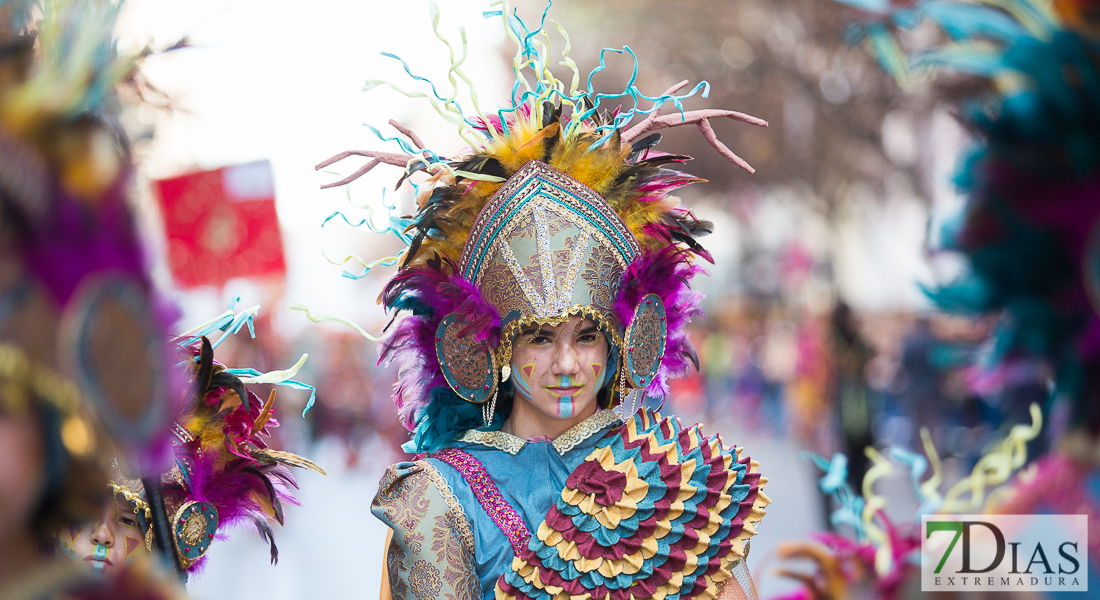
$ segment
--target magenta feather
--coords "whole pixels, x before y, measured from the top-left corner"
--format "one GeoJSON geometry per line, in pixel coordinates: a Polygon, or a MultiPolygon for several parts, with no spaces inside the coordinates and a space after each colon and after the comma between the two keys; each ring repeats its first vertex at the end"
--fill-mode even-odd
{"type": "Polygon", "coordinates": [[[687,326],[693,318],[704,316],[700,305],[703,295],[690,289],[690,281],[696,274],[705,273],[704,269],[691,261],[693,251],[671,244],[660,249],[644,250],[628,267],[623,276],[623,283],[615,300],[614,309],[624,327],[628,327],[641,300],[648,294],[656,294],[664,304],[668,329],[666,350],[659,373],[645,390],[648,395],[659,398],[666,398],[669,392],[667,380],[687,374],[690,366],[695,364],[695,351],[690,341],[687,326]]]}
{"type": "Polygon", "coordinates": [[[411,309],[414,314],[403,319],[392,333],[382,342],[379,363],[396,363],[399,368],[398,382],[394,386],[393,400],[398,409],[401,422],[410,432],[414,429],[418,415],[431,402],[431,389],[447,385],[436,356],[435,345],[436,332],[442,319],[452,313],[457,314],[457,321],[464,324],[458,335],[473,335],[475,340],[498,344],[500,335],[500,318],[493,306],[487,302],[474,284],[453,273],[457,270],[451,262],[431,261],[428,266],[412,267],[393,279],[385,290],[386,306],[411,309]]]}

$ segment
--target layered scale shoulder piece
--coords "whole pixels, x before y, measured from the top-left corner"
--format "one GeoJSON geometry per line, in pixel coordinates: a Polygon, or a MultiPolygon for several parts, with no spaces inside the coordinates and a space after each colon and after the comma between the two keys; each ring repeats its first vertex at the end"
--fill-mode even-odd
{"type": "Polygon", "coordinates": [[[604,600],[714,598],[722,584],[732,577],[731,569],[744,555],[746,541],[755,534],[755,526],[763,517],[769,501],[763,489],[768,480],[757,471],[757,463],[741,455],[739,449],[725,447],[718,437],[705,438],[698,425],[684,429],[677,419],[643,409],[624,425],[607,435],[570,475],[560,496],[523,551],[519,552],[510,571],[500,577],[496,591],[497,600],[527,599],[544,600],[586,597],[604,600]]]}

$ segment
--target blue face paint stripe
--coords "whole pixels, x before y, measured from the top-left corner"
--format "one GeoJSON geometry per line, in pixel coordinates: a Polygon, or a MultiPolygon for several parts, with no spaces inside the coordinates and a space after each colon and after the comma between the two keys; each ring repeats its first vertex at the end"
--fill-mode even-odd
{"type": "Polygon", "coordinates": [[[529,400],[533,399],[532,391],[528,382],[524,378],[522,368],[513,368],[513,376],[516,386],[522,395],[529,400]]]}
{"type": "Polygon", "coordinates": [[[105,545],[97,544],[95,547],[94,558],[96,559],[92,564],[93,568],[102,571],[105,567],[108,549],[105,545]]]}
{"type": "MultiPolygon", "coordinates": [[[[568,418],[572,417],[574,412],[573,397],[572,395],[559,397],[558,410],[559,417],[568,418]]],[[[560,375],[559,387],[566,388],[574,386],[572,376],[560,375]]]]}

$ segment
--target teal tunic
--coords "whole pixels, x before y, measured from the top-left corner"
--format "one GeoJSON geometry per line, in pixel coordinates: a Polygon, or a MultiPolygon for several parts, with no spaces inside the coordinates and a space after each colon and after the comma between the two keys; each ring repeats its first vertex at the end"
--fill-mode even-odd
{"type": "MultiPolygon", "coordinates": [[[[463,476],[452,466],[433,457],[391,466],[384,477],[371,511],[396,532],[387,555],[387,571],[394,600],[439,598],[469,600],[493,598],[497,580],[509,567],[515,554],[506,536],[481,505],[463,476]],[[432,547],[443,549],[452,548],[450,552],[433,552],[432,547]],[[434,527],[439,523],[446,524],[445,531],[434,527]],[[472,579],[478,582],[476,591],[472,579]]],[[[554,440],[533,442],[499,431],[471,431],[450,446],[473,455],[482,463],[505,499],[523,517],[529,531],[534,532],[559,497],[568,476],[593,449],[597,441],[621,423],[617,412],[605,409],[592,415],[554,440]]]]}
{"type": "MultiPolygon", "coordinates": [[[[696,427],[684,429],[678,422],[640,411],[624,429],[616,412],[603,409],[551,441],[525,440],[500,431],[470,431],[450,446],[454,450],[390,467],[384,476],[371,510],[394,531],[387,553],[387,581],[394,600],[416,599],[483,600],[493,599],[502,575],[510,577],[501,593],[510,597],[524,586],[531,589],[560,584],[531,579],[532,561],[560,561],[561,534],[576,521],[561,523],[563,510],[576,512],[577,490],[590,484],[600,486],[600,461],[615,460],[613,447],[617,447],[627,468],[619,479],[635,478],[632,500],[622,499],[629,511],[613,528],[641,518],[629,504],[651,497],[674,502],[663,522],[665,537],[649,535],[639,543],[650,544],[649,557],[660,555],[659,562],[640,563],[633,571],[622,570],[621,577],[646,577],[645,585],[688,586],[705,575],[705,598],[755,598],[755,593],[743,559],[747,554],[747,541],[769,500],[761,491],[767,480],[755,471],[756,463],[715,441],[703,438],[696,427]],[[508,536],[500,527],[518,529],[520,520],[532,537],[522,560],[516,561],[512,544],[527,544],[525,535],[508,536]],[[672,543],[680,545],[684,566],[670,567],[672,543]],[[594,461],[582,479],[566,481],[587,458],[594,461]],[[683,466],[676,476],[656,466],[664,459],[683,466]],[[736,584],[727,586],[725,578],[709,579],[715,565],[722,565],[724,577],[732,577],[736,584]],[[679,576],[681,583],[650,583],[664,564],[664,582],[679,576]],[[639,442],[654,452],[641,459],[639,442]],[[730,539],[729,555],[715,554],[730,539]],[[641,469],[653,480],[643,483],[641,469]],[[627,438],[633,441],[630,451],[623,444],[627,438]]],[[[584,571],[596,587],[621,576],[614,565],[604,574],[602,562],[597,573],[591,565],[584,571]]]]}

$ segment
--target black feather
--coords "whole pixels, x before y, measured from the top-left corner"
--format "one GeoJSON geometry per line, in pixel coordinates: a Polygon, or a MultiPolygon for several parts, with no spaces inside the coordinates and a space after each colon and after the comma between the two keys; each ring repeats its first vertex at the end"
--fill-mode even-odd
{"type": "Polygon", "coordinates": [[[195,378],[196,394],[200,397],[204,396],[209,387],[213,373],[213,350],[208,338],[202,335],[199,357],[199,367],[195,378]]]}
{"type": "Polygon", "coordinates": [[[693,159],[690,156],[673,154],[665,154],[667,155],[654,156],[637,162],[638,165],[644,165],[655,168],[670,163],[682,163],[693,159]]]}
{"type": "Polygon", "coordinates": [[[269,544],[271,565],[278,564],[278,550],[274,540],[274,536],[273,531],[267,523],[263,520],[258,518],[254,518],[253,522],[262,540],[269,544]]]}
{"type": "Polygon", "coordinates": [[[428,169],[428,164],[427,160],[421,158],[417,162],[413,163],[413,167],[407,169],[394,187],[394,189],[398,189],[404,181],[414,173],[428,169]]]}
{"type": "Polygon", "coordinates": [[[690,339],[685,338],[686,348],[683,353],[693,364],[697,373],[700,368],[700,361],[696,350],[690,339]]]}
{"type": "MultiPolygon", "coordinates": [[[[553,152],[557,145],[560,138],[560,132],[556,135],[551,136],[543,140],[543,162],[548,163],[550,162],[553,152]]],[[[544,124],[544,128],[554,123],[560,123],[560,119],[562,108],[559,104],[553,112],[548,122],[544,124]]]]}
{"type": "Polygon", "coordinates": [[[266,470],[270,475],[278,479],[289,488],[292,488],[296,490],[300,489],[299,486],[287,467],[280,466],[266,470]]]}
{"type": "Polygon", "coordinates": [[[455,169],[507,179],[511,175],[498,159],[486,156],[476,156],[468,160],[454,165],[455,169]]]}
{"type": "Polygon", "coordinates": [[[544,101],[542,105],[543,119],[542,128],[549,126],[555,119],[555,107],[553,103],[549,101],[544,101]]]}
{"type": "Polygon", "coordinates": [[[633,162],[636,157],[643,151],[653,147],[660,143],[664,137],[659,133],[652,133],[632,143],[632,152],[627,160],[633,162]]]}
{"type": "Polygon", "coordinates": [[[250,410],[250,399],[247,389],[238,377],[225,371],[222,371],[212,376],[209,387],[203,393],[207,393],[212,390],[221,387],[227,387],[233,390],[241,399],[243,405],[246,410],[250,410]]]}
{"type": "Polygon", "coordinates": [[[270,501],[275,512],[275,518],[280,525],[284,525],[284,518],[283,509],[279,500],[275,489],[271,481],[264,473],[254,466],[249,466],[242,469],[243,472],[252,474],[263,482],[268,493],[270,501]]]}

